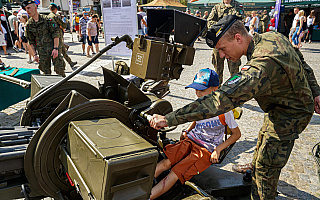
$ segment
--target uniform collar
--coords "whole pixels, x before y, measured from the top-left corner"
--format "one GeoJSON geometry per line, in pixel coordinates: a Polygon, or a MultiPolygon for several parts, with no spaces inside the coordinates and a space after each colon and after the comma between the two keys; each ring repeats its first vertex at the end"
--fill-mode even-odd
{"type": "Polygon", "coordinates": [[[247,59],[250,60],[251,60],[252,55],[254,50],[254,48],[261,40],[261,35],[257,33],[256,32],[253,36],[253,37],[248,47],[247,52],[247,59]]]}

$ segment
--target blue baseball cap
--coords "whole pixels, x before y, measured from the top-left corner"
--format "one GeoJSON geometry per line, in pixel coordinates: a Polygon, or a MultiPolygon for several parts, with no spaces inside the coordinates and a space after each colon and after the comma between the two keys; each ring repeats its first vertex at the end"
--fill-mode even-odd
{"type": "Polygon", "coordinates": [[[206,69],[202,69],[196,74],[194,78],[193,83],[185,87],[186,89],[188,88],[192,88],[198,90],[204,90],[210,87],[214,87],[219,86],[219,77],[217,73],[215,71],[208,68],[206,69]]]}

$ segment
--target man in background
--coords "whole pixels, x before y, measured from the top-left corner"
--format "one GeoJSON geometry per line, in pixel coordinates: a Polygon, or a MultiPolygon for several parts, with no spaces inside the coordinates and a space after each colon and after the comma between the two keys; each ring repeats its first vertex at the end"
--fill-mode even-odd
{"type": "Polygon", "coordinates": [[[64,29],[66,29],[67,25],[67,24],[63,22],[61,18],[56,14],[58,10],[58,6],[54,3],[51,3],[49,7],[49,8],[51,12],[48,16],[50,18],[54,19],[56,22],[59,28],[59,48],[61,48],[61,51],[64,58],[69,64],[72,68],[73,67],[78,63],[76,62],[72,62],[71,58],[68,56],[66,46],[64,43],[63,38],[64,33],[64,29]]]}
{"type": "Polygon", "coordinates": [[[83,17],[80,18],[79,25],[80,33],[79,37],[80,35],[80,39],[82,42],[82,47],[84,57],[86,55],[85,51],[86,41],[87,36],[86,35],[87,28],[87,24],[89,20],[88,16],[88,12],[87,11],[83,11],[83,17]]]}
{"type": "Polygon", "coordinates": [[[11,34],[14,46],[13,45],[13,49],[17,52],[22,52],[23,50],[21,48],[21,44],[18,39],[18,21],[17,14],[18,16],[18,11],[14,11],[13,14],[8,17],[8,19],[10,27],[11,34]]]}
{"type": "Polygon", "coordinates": [[[59,75],[65,77],[65,63],[61,55],[61,50],[59,51],[59,28],[56,23],[54,19],[39,14],[37,10],[37,6],[34,1],[29,0],[22,2],[22,6],[27,12],[30,18],[26,25],[26,29],[25,34],[31,46],[32,55],[34,55],[34,60],[39,63],[39,69],[45,74],[51,74],[51,60],[53,63],[55,72],[59,75]]]}

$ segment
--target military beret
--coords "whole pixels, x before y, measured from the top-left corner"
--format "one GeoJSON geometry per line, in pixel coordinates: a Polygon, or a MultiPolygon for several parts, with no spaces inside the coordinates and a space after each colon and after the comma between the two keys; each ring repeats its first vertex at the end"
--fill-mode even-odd
{"type": "Polygon", "coordinates": [[[30,0],[27,0],[23,1],[21,5],[24,10],[25,10],[25,7],[30,4],[34,4],[32,3],[36,4],[34,1],[30,0]]]}
{"type": "Polygon", "coordinates": [[[218,42],[219,40],[224,34],[231,26],[235,21],[240,20],[241,20],[241,18],[235,15],[227,15],[221,19],[208,30],[206,37],[206,42],[209,47],[214,48],[218,42]]]}
{"type": "Polygon", "coordinates": [[[51,3],[50,6],[56,7],[58,10],[58,8],[57,4],[53,3],[51,3]]]}

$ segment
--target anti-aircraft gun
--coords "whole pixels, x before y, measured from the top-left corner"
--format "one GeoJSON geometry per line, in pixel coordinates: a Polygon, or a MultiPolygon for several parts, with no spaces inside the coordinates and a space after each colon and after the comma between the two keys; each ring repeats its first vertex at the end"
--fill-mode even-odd
{"type": "MultiPolygon", "coordinates": [[[[10,130],[0,130],[0,138],[14,139],[26,136],[27,144],[9,145],[3,140],[4,147],[0,147],[0,195],[2,199],[21,198],[20,190],[24,199],[38,199],[48,196],[59,199],[149,199],[156,163],[161,157],[160,150],[169,142],[165,133],[171,129],[156,130],[151,128],[146,117],[155,113],[164,115],[172,111],[171,103],[160,98],[167,90],[155,90],[143,91],[116,73],[103,67],[104,83],[97,88],[88,83],[69,80],[74,76],[111,48],[121,42],[126,42],[126,46],[132,50],[130,72],[140,78],[153,80],[156,86],[165,87],[167,82],[172,79],[179,79],[182,69],[182,65],[192,65],[195,51],[192,45],[205,27],[206,22],[199,18],[174,10],[148,10],[149,36],[140,36],[133,41],[128,35],[115,38],[113,42],[102,50],[84,65],[65,78],[44,88],[38,87],[33,87],[31,99],[25,109],[21,118],[21,126],[10,130]]],[[[211,195],[216,196],[233,192],[234,195],[250,192],[250,183],[243,182],[242,176],[214,168],[208,168],[201,177],[195,176],[186,186],[180,184],[158,199],[214,199],[211,195]]],[[[39,76],[37,81],[51,78],[39,76]]]]}

